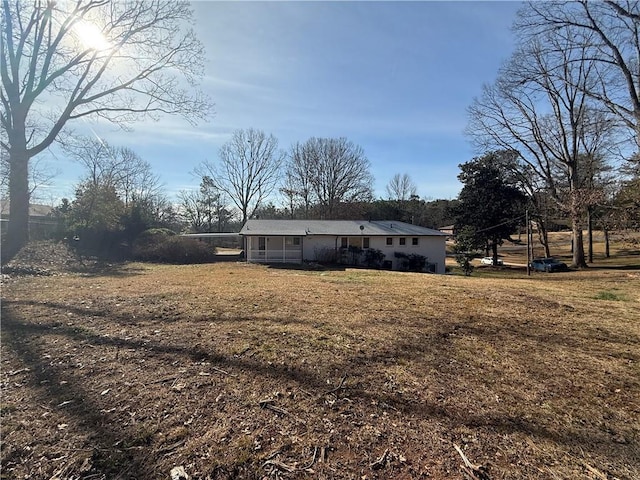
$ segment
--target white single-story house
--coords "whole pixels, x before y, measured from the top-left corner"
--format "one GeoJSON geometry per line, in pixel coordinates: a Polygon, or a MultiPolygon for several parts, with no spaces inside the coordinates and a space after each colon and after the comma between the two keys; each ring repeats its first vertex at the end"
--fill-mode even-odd
{"type": "Polygon", "coordinates": [[[397,270],[403,269],[405,259],[412,254],[427,257],[427,270],[439,273],[445,273],[445,247],[446,235],[436,230],[397,221],[305,220],[248,220],[240,232],[242,236],[246,262],[273,263],[334,262],[352,263],[356,255],[364,256],[369,249],[379,250],[385,256],[382,263],[385,268],[397,270]]]}

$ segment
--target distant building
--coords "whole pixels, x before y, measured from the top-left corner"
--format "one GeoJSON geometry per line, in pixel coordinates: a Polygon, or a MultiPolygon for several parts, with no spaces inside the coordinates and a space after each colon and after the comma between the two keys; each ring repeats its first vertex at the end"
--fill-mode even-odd
{"type": "Polygon", "coordinates": [[[453,239],[454,235],[454,230],[455,226],[453,225],[447,225],[449,226],[444,226],[439,228],[438,230],[443,233],[447,235],[447,239],[453,239]]]}
{"type": "MultiPolygon", "coordinates": [[[[54,209],[50,206],[41,204],[30,204],[29,209],[29,235],[31,240],[45,239],[53,237],[58,229],[60,221],[52,215],[54,209]]],[[[9,200],[0,200],[0,233],[4,236],[10,217],[10,204],[9,200]]]]}

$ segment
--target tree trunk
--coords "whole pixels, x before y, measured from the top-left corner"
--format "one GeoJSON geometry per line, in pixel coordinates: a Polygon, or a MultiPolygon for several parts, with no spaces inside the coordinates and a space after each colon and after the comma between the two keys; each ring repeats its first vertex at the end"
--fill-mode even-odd
{"type": "Polygon", "coordinates": [[[573,245],[572,268],[587,268],[587,265],[585,259],[583,236],[582,226],[579,218],[572,218],[572,235],[573,245]]]}
{"type": "Polygon", "coordinates": [[[603,227],[605,242],[605,256],[606,258],[610,258],[610,248],[609,235],[609,231],[606,225],[603,227]]]}
{"type": "Polygon", "coordinates": [[[574,268],[587,268],[587,264],[585,258],[582,223],[583,215],[587,209],[584,204],[580,196],[577,181],[578,176],[576,170],[576,162],[569,162],[569,178],[571,194],[570,200],[569,210],[572,227],[572,262],[571,266],[574,268]]]}
{"type": "Polygon", "coordinates": [[[543,217],[538,217],[537,220],[539,242],[543,245],[545,252],[545,257],[551,257],[549,242],[548,237],[548,233],[546,229],[546,224],[542,218],[543,217]]]}
{"type": "Polygon", "coordinates": [[[493,261],[492,263],[494,267],[499,265],[498,264],[498,242],[495,238],[491,246],[492,248],[492,257],[493,261]]]}
{"type": "Polygon", "coordinates": [[[29,237],[29,229],[28,225],[29,215],[28,162],[29,158],[25,149],[17,149],[14,147],[10,153],[9,161],[10,165],[9,184],[10,216],[7,228],[6,242],[2,249],[2,263],[5,263],[13,257],[28,241],[29,237]]]}

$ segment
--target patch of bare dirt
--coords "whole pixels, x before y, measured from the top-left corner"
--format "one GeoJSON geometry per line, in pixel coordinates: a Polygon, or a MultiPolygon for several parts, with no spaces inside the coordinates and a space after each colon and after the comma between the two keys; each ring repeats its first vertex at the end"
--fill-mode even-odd
{"type": "Polygon", "coordinates": [[[192,479],[553,479],[640,479],[640,278],[628,271],[602,270],[500,280],[359,270],[307,271],[224,263],[188,266],[131,265],[93,275],[21,276],[3,287],[1,360],[2,478],[69,479],[140,479],[179,478],[183,470],[192,479]]]}

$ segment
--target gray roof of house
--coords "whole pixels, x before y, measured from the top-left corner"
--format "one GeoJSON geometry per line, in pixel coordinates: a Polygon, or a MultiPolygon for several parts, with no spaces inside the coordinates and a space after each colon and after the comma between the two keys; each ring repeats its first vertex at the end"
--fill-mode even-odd
{"type": "MultiPolygon", "coordinates": [[[[50,215],[54,208],[48,205],[38,204],[29,204],[29,217],[44,217],[50,215]]],[[[11,215],[10,214],[10,201],[7,199],[2,199],[0,202],[0,214],[7,216],[11,215]]]]}
{"type": "Polygon", "coordinates": [[[181,234],[180,236],[192,238],[222,238],[235,237],[239,237],[240,233],[224,232],[219,233],[215,232],[202,232],[200,233],[189,233],[181,234]]]}
{"type": "Polygon", "coordinates": [[[324,235],[354,236],[447,236],[438,230],[432,229],[397,221],[337,220],[248,220],[240,231],[240,235],[274,235],[297,236],[324,235]]]}

